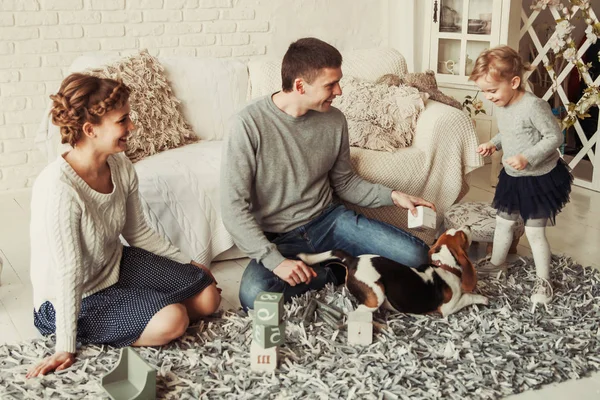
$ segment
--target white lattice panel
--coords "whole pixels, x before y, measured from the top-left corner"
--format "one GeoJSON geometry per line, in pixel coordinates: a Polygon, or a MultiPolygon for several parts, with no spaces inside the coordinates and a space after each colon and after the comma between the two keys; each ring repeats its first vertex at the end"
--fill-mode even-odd
{"type": "MultiPolygon", "coordinates": [[[[542,11],[530,10],[528,5],[523,5],[521,16],[523,24],[520,33],[520,46],[533,46],[537,54],[531,63],[535,70],[527,73],[524,77],[530,87],[530,78],[534,71],[545,71],[554,83],[542,96],[544,100],[548,100],[556,91],[564,107],[569,103],[577,103],[580,99],[569,99],[563,87],[563,83],[569,76],[575,65],[568,62],[557,77],[553,69],[548,71],[544,66],[550,63],[548,55],[552,50],[550,45],[551,41],[556,35],[555,29],[551,37],[543,45],[534,28],[537,20],[545,13],[551,13],[553,22],[562,17],[555,7],[549,7],[542,11]],[[543,67],[538,69],[539,65],[543,67]]],[[[593,169],[592,182],[576,177],[575,184],[587,188],[600,191],[600,171],[597,167],[600,163],[598,147],[594,151],[593,147],[598,140],[600,127],[596,125],[596,131],[588,140],[578,119],[574,128],[583,146],[569,163],[570,167],[574,169],[583,159],[587,155],[593,169]]],[[[574,16],[570,21],[571,25],[585,24],[583,18],[576,18],[581,16],[581,10],[575,8],[574,16]]],[[[600,76],[594,82],[587,71],[582,77],[587,86],[597,86],[600,82],[600,76]]],[[[588,38],[578,49],[578,56],[581,57],[588,49],[593,44],[588,38]]],[[[594,21],[598,21],[593,10],[590,10],[590,15],[594,21]]]]}

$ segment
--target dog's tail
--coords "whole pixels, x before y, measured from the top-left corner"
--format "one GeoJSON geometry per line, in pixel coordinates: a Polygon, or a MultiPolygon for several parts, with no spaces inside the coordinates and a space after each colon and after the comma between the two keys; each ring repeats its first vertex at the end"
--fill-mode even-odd
{"type": "Polygon", "coordinates": [[[340,261],[344,264],[348,265],[346,264],[351,260],[355,258],[343,250],[333,250],[331,251],[314,254],[301,253],[296,256],[307,265],[312,265],[331,260],[335,260],[340,261]]]}

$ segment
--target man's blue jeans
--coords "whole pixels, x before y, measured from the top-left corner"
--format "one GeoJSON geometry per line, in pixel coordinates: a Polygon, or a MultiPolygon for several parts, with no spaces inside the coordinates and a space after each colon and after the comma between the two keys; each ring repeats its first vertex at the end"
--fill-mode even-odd
{"type": "MultiPolygon", "coordinates": [[[[370,219],[338,204],[332,204],[325,209],[322,214],[308,223],[289,232],[276,234],[266,233],[267,239],[276,244],[280,253],[287,258],[295,260],[298,253],[318,253],[340,248],[355,256],[363,254],[376,254],[399,262],[408,266],[415,267],[428,262],[428,254],[429,246],[421,240],[398,228],[382,222],[370,219]]],[[[246,268],[241,281],[240,292],[240,302],[244,309],[253,308],[253,303],[258,293],[265,291],[283,293],[285,301],[310,290],[319,290],[331,281],[334,285],[343,284],[343,278],[336,277],[330,266],[313,265],[316,275],[309,284],[303,283],[291,286],[255,260],[252,260],[246,268]]]]}

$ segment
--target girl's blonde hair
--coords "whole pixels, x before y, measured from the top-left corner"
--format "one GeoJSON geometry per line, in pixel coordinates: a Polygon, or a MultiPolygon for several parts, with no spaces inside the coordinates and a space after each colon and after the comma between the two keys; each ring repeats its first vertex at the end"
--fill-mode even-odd
{"type": "Polygon", "coordinates": [[[525,87],[523,76],[525,72],[531,70],[530,63],[524,63],[518,52],[508,46],[503,45],[490,49],[486,50],[479,55],[476,61],[472,72],[469,77],[469,80],[475,81],[481,77],[489,74],[495,80],[510,80],[517,75],[521,80],[521,89],[525,87]]]}
{"type": "Polygon", "coordinates": [[[74,147],[76,142],[81,138],[83,125],[87,122],[94,124],[99,124],[106,113],[124,106],[129,99],[130,89],[120,81],[78,73],[73,73],[64,79],[58,93],[49,96],[53,103],[51,111],[52,123],[60,128],[62,144],[67,143],[74,147]]]}

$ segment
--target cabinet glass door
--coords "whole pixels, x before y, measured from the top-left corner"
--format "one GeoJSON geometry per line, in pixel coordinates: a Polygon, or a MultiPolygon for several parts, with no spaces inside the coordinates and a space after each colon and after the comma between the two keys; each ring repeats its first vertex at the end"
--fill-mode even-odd
{"type": "Polygon", "coordinates": [[[432,33],[432,43],[430,57],[431,63],[430,68],[436,71],[442,81],[465,84],[472,70],[477,56],[484,50],[489,48],[497,43],[499,38],[499,29],[501,9],[501,0],[434,0],[434,23],[432,33]]]}
{"type": "Polygon", "coordinates": [[[467,16],[467,33],[477,35],[489,35],[492,31],[493,0],[469,0],[467,16]]]}
{"type": "Polygon", "coordinates": [[[471,73],[474,67],[475,61],[480,53],[490,48],[490,41],[476,41],[468,40],[466,43],[466,60],[463,71],[464,75],[468,77],[471,73]]]}
{"type": "Polygon", "coordinates": [[[444,32],[461,33],[462,31],[463,10],[464,0],[440,0],[439,32],[444,32]]]}

